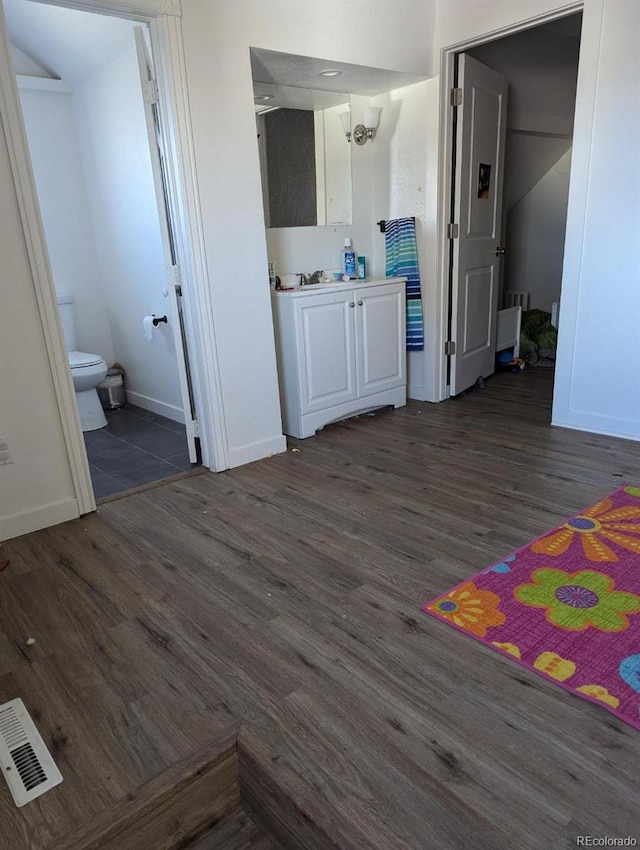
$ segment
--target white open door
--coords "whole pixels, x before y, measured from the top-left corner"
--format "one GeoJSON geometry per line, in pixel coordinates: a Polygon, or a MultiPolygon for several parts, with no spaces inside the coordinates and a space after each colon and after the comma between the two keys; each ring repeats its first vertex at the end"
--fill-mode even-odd
{"type": "Polygon", "coordinates": [[[495,341],[500,257],[505,251],[500,245],[504,155],[506,128],[507,83],[504,77],[465,54],[458,56],[457,120],[456,133],[454,216],[452,262],[452,316],[451,339],[454,343],[450,373],[450,394],[455,395],[472,386],[479,377],[486,377],[495,371],[495,341]]]}
{"type": "Polygon", "coordinates": [[[166,280],[159,282],[168,299],[167,318],[173,333],[187,436],[190,463],[198,462],[197,441],[198,432],[189,370],[182,305],[182,294],[179,269],[177,264],[165,175],[162,139],[158,110],[158,90],[155,80],[151,58],[147,48],[143,27],[134,27],[135,39],[142,90],[151,161],[153,173],[166,273],[166,280]]]}

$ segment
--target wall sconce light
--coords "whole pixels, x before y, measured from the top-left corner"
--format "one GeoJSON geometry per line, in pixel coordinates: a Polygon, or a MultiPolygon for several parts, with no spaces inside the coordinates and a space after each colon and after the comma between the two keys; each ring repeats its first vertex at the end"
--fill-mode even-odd
{"type": "Polygon", "coordinates": [[[353,129],[353,138],[357,145],[362,145],[366,144],[367,140],[375,137],[379,123],[382,107],[366,107],[364,111],[364,124],[358,124],[353,129]]]}
{"type": "Polygon", "coordinates": [[[340,118],[347,141],[350,142],[351,140],[351,117],[350,112],[348,109],[346,112],[340,113],[338,117],[340,118]]]}
{"type": "Polygon", "coordinates": [[[368,139],[374,139],[379,123],[382,107],[366,107],[364,111],[364,124],[357,124],[351,131],[351,115],[349,110],[339,114],[339,115],[347,141],[351,142],[352,138],[359,145],[365,145],[368,139]]]}

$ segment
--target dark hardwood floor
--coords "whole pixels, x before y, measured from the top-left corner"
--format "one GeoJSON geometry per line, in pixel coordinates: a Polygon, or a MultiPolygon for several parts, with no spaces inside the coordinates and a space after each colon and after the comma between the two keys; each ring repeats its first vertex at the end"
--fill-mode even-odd
{"type": "Polygon", "coordinates": [[[418,403],[329,426],[312,439],[289,442],[291,451],[232,471],[187,478],[101,505],[96,514],[2,544],[2,558],[12,562],[0,575],[0,700],[23,697],[56,759],[66,781],[19,811],[0,786],[1,850],[55,848],[56,840],[119,801],[142,783],[240,721],[270,744],[274,769],[298,784],[310,817],[322,821],[338,846],[355,850],[447,850],[575,847],[577,835],[640,837],[638,777],[640,734],[597,706],[577,698],[421,612],[420,605],[626,482],[640,484],[640,447],[636,443],[550,427],[551,370],[497,374],[484,389],[438,405],[418,403]]]}

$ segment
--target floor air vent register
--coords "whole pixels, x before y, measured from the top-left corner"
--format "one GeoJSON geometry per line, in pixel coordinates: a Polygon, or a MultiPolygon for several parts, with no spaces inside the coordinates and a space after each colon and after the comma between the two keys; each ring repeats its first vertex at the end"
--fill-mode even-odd
{"type": "Polygon", "coordinates": [[[0,705],[0,766],[17,807],[24,805],[62,782],[62,777],[24,705],[21,699],[16,699],[0,705]]]}

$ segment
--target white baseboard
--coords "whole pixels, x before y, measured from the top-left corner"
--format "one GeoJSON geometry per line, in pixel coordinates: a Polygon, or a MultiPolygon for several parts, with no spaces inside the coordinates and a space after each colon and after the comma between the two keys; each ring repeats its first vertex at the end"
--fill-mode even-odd
{"type": "Polygon", "coordinates": [[[79,517],[79,510],[77,500],[73,498],[53,503],[6,517],[0,519],[0,540],[6,540],[79,517]]]}
{"type": "Polygon", "coordinates": [[[407,397],[408,399],[424,401],[428,400],[426,390],[423,385],[409,384],[407,386],[407,397]]]}
{"type": "Polygon", "coordinates": [[[154,413],[156,413],[173,421],[184,424],[185,420],[184,413],[182,409],[132,391],[126,390],[125,393],[127,402],[154,413]]]}
{"type": "Polygon", "coordinates": [[[569,417],[564,421],[554,418],[551,424],[554,426],[606,436],[635,441],[640,441],[640,421],[626,420],[603,416],[596,416],[581,414],[580,418],[573,422],[569,417]]]}
{"type": "Polygon", "coordinates": [[[283,453],[287,450],[286,439],[284,435],[280,435],[270,439],[247,445],[229,449],[229,462],[230,468],[232,468],[265,458],[275,454],[283,453]]]}
{"type": "Polygon", "coordinates": [[[430,403],[438,403],[443,400],[433,396],[431,392],[424,385],[408,384],[407,387],[407,399],[424,401],[430,403]]]}

